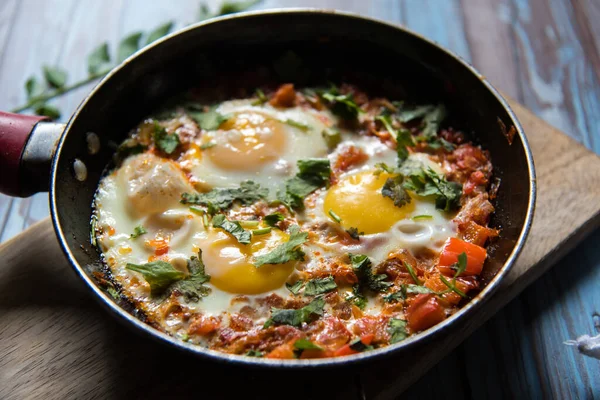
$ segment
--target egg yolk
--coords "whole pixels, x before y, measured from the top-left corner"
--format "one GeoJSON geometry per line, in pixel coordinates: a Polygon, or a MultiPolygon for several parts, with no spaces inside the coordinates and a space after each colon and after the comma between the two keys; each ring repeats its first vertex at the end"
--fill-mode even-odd
{"type": "Polygon", "coordinates": [[[326,215],[331,210],[340,217],[342,226],[346,229],[353,227],[366,234],[385,232],[398,221],[404,219],[408,213],[412,212],[414,208],[414,201],[401,207],[396,207],[391,199],[382,195],[381,190],[390,175],[386,173],[376,175],[371,171],[366,171],[342,179],[328,190],[324,200],[324,211],[326,215]]]}
{"type": "Polygon", "coordinates": [[[251,111],[237,113],[220,125],[219,132],[214,133],[214,140],[209,138],[207,142],[212,140],[216,144],[205,152],[213,163],[224,169],[233,170],[255,170],[259,168],[265,163],[278,159],[285,149],[286,137],[281,122],[261,113],[251,111]]]}
{"type": "Polygon", "coordinates": [[[297,262],[293,261],[283,264],[267,264],[257,267],[253,265],[253,257],[267,253],[280,244],[288,240],[289,236],[285,233],[274,229],[271,233],[265,235],[253,236],[249,245],[241,244],[234,238],[225,232],[217,231],[209,233],[208,244],[201,247],[203,251],[202,255],[206,272],[211,276],[210,283],[224,291],[237,294],[259,294],[282,287],[293,270],[297,262]]]}

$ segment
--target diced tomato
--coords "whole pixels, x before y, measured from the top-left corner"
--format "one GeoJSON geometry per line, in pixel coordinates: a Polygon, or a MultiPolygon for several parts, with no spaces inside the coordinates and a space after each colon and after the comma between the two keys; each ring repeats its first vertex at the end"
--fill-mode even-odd
{"type": "Polygon", "coordinates": [[[190,324],[188,331],[189,334],[195,334],[204,336],[209,334],[215,331],[219,328],[220,324],[219,319],[213,316],[201,315],[194,318],[190,324]]]}
{"type": "Polygon", "coordinates": [[[498,230],[479,225],[473,221],[468,221],[466,225],[462,231],[462,239],[467,242],[480,246],[484,246],[488,238],[493,238],[499,235],[498,230]]]}
{"type": "Polygon", "coordinates": [[[146,242],[149,246],[154,248],[154,252],[156,256],[158,256],[166,254],[169,250],[169,241],[163,238],[158,238],[160,239],[155,239],[149,240],[146,242]]]}
{"type": "Polygon", "coordinates": [[[289,359],[294,358],[294,344],[296,339],[291,341],[283,344],[275,348],[265,356],[266,358],[285,359],[289,359]]]}
{"type": "Polygon", "coordinates": [[[275,107],[294,107],[296,100],[296,93],[293,84],[282,84],[278,89],[270,101],[270,104],[275,107]]]}
{"type": "Polygon", "coordinates": [[[408,326],[412,332],[417,332],[428,328],[444,320],[446,316],[444,308],[440,304],[436,296],[432,294],[418,294],[407,308],[406,312],[407,316],[408,326]]]}
{"type": "MultiPolygon", "coordinates": [[[[346,344],[334,352],[333,355],[334,357],[345,356],[355,354],[359,352],[355,350],[350,347],[350,344],[346,344]]],[[[369,345],[373,340],[374,336],[373,334],[365,334],[360,337],[360,341],[365,345],[369,345]]]]}
{"type": "Polygon", "coordinates": [[[487,183],[487,179],[482,171],[477,170],[471,174],[469,178],[465,184],[464,183],[463,190],[464,194],[468,195],[472,193],[475,187],[483,185],[487,183]]]}
{"type": "Polygon", "coordinates": [[[456,273],[449,267],[458,261],[458,256],[464,252],[467,257],[467,266],[464,275],[478,275],[481,273],[487,254],[485,249],[477,245],[455,238],[449,238],[446,243],[441,253],[438,268],[443,273],[450,276],[456,273]]]}

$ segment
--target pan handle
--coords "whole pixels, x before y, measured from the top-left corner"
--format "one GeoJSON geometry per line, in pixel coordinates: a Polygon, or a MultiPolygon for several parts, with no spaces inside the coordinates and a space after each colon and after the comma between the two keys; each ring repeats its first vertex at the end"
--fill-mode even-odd
{"type": "Polygon", "coordinates": [[[15,114],[0,111],[0,192],[13,196],[26,197],[38,192],[48,191],[49,189],[51,163],[60,137],[65,128],[64,124],[46,122],[46,117],[15,114]]]}

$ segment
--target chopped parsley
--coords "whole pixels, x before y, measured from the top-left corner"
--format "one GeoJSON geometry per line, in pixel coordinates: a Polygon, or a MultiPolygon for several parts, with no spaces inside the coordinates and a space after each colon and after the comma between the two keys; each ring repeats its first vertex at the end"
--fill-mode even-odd
{"type": "Polygon", "coordinates": [[[207,131],[216,130],[219,128],[222,123],[229,119],[229,116],[221,114],[212,108],[205,112],[201,112],[188,110],[187,112],[190,117],[195,120],[200,128],[207,131]]]}
{"type": "Polygon", "coordinates": [[[139,225],[134,228],[134,233],[132,233],[129,237],[133,239],[138,237],[142,235],[147,233],[146,229],[143,226],[139,225]]]}
{"type": "Polygon", "coordinates": [[[322,136],[329,150],[331,150],[335,149],[342,139],[341,134],[338,130],[330,128],[326,129],[322,131],[322,136]]]}
{"type": "Polygon", "coordinates": [[[263,328],[267,328],[274,325],[290,325],[299,328],[305,323],[310,322],[313,318],[318,317],[323,315],[323,309],[326,301],[321,297],[317,297],[307,305],[299,309],[280,309],[273,307],[271,310],[271,318],[266,321],[263,328]]]}
{"type": "Polygon", "coordinates": [[[303,286],[304,286],[305,282],[301,280],[299,280],[292,284],[286,283],[286,287],[292,294],[297,295],[298,295],[303,286]]]}
{"type": "Polygon", "coordinates": [[[388,325],[387,331],[390,336],[390,344],[396,343],[405,339],[409,336],[406,327],[407,323],[403,320],[394,318],[390,318],[388,325]]]}
{"type": "Polygon", "coordinates": [[[441,293],[442,294],[452,291],[453,292],[464,298],[468,297],[466,294],[456,287],[456,278],[466,271],[467,265],[467,256],[465,251],[458,256],[458,261],[449,267],[455,271],[452,281],[448,281],[441,273],[440,275],[440,279],[448,288],[446,291],[441,293]]]}
{"type": "Polygon", "coordinates": [[[154,128],[154,132],[153,137],[156,147],[162,151],[167,154],[172,154],[179,145],[180,141],[178,134],[176,133],[169,134],[166,129],[162,127],[157,123],[155,123],[154,128]]]}
{"type": "Polygon", "coordinates": [[[209,211],[215,212],[227,209],[236,201],[244,205],[251,205],[267,197],[268,193],[268,189],[259,187],[260,185],[249,180],[241,183],[239,188],[217,188],[205,193],[183,193],[181,202],[184,204],[195,204],[209,207],[209,211]]]}
{"type": "Polygon", "coordinates": [[[417,285],[422,285],[421,281],[418,278],[417,274],[412,266],[405,261],[403,263],[409,274],[414,281],[417,285]]]}
{"type": "Polygon", "coordinates": [[[162,292],[172,284],[183,279],[186,275],[184,273],[174,268],[170,263],[163,261],[155,261],[144,264],[138,265],[130,263],[127,263],[126,268],[127,269],[141,273],[150,286],[152,295],[156,295],[162,292]]]}
{"type": "Polygon", "coordinates": [[[359,255],[349,254],[350,260],[352,264],[352,267],[359,281],[359,290],[362,294],[364,288],[376,292],[384,292],[393,284],[388,280],[388,276],[384,274],[374,274],[372,268],[372,264],[367,255],[359,255]]]}
{"type": "Polygon", "coordinates": [[[351,227],[345,231],[349,234],[352,239],[356,240],[360,240],[360,235],[364,235],[364,232],[359,232],[357,228],[353,227],[351,227]]]}
{"type": "Polygon", "coordinates": [[[319,95],[327,102],[330,107],[332,113],[344,119],[349,120],[356,119],[359,113],[363,112],[354,100],[354,97],[352,93],[344,94],[340,94],[338,88],[332,85],[329,90],[323,91],[324,90],[319,91],[319,95]]]}
{"type": "Polygon", "coordinates": [[[300,231],[299,227],[296,225],[292,225],[289,230],[290,234],[288,241],[279,245],[274,249],[271,252],[255,257],[254,262],[255,267],[259,267],[265,264],[282,264],[294,260],[304,260],[305,253],[300,249],[300,246],[305,243],[308,237],[308,233],[300,231]]]}
{"type": "Polygon", "coordinates": [[[311,280],[307,282],[304,291],[304,296],[315,296],[329,292],[337,289],[337,285],[334,280],[333,275],[325,278],[319,278],[311,280]]]}
{"type": "Polygon", "coordinates": [[[307,349],[323,350],[323,348],[315,344],[309,340],[307,339],[301,338],[303,339],[299,339],[294,343],[294,347],[299,350],[309,350],[307,349]]]}
{"type": "Polygon", "coordinates": [[[345,300],[353,304],[359,308],[359,309],[364,310],[368,302],[366,298],[361,294],[360,290],[360,286],[361,285],[357,284],[353,286],[353,288],[352,293],[348,293],[346,297],[345,296],[345,300]]]}
{"type": "Polygon", "coordinates": [[[264,353],[258,350],[252,349],[248,351],[247,351],[245,355],[249,357],[263,357],[264,355],[264,353]]]}
{"type": "Polygon", "coordinates": [[[251,233],[243,228],[238,221],[231,221],[227,220],[223,214],[218,214],[213,217],[212,221],[213,227],[223,229],[237,239],[239,243],[245,244],[249,244],[251,237],[251,233]]]}
{"type": "Polygon", "coordinates": [[[284,193],[278,192],[278,199],[290,207],[299,209],[303,208],[303,202],[305,197],[321,187],[329,184],[331,171],[329,159],[325,158],[323,159],[310,159],[298,160],[298,164],[299,171],[296,176],[286,181],[284,193]]]}
{"type": "Polygon", "coordinates": [[[267,102],[268,100],[265,94],[261,89],[257,88],[255,91],[255,96],[258,98],[251,103],[253,105],[261,105],[267,102]]]}
{"type": "Polygon", "coordinates": [[[375,118],[382,122],[388,132],[395,138],[397,146],[398,166],[402,165],[403,162],[408,158],[409,154],[407,147],[414,146],[414,142],[410,132],[405,129],[401,129],[397,130],[393,128],[391,118],[389,115],[382,115],[375,118]]]}
{"type": "Polygon", "coordinates": [[[272,227],[276,227],[278,222],[280,222],[284,220],[284,215],[278,212],[277,212],[270,214],[263,217],[263,221],[268,225],[272,227]]]}
{"type": "Polygon", "coordinates": [[[200,249],[197,256],[193,256],[188,260],[187,265],[189,276],[184,280],[178,281],[173,285],[173,289],[175,289],[182,294],[187,302],[197,302],[203,297],[207,296],[211,291],[209,287],[202,285],[210,281],[210,275],[205,273],[205,266],[202,260],[202,252],[200,249]]]}
{"type": "Polygon", "coordinates": [[[407,204],[411,202],[411,198],[403,185],[404,179],[402,175],[397,176],[392,178],[388,178],[385,183],[381,190],[382,195],[391,199],[396,207],[402,207],[407,204]]]}
{"type": "Polygon", "coordinates": [[[383,297],[383,301],[390,303],[395,302],[400,300],[404,300],[407,298],[407,294],[437,294],[436,292],[424,286],[420,286],[415,284],[404,284],[400,286],[400,290],[396,292],[391,293],[383,297]]]}
{"type": "Polygon", "coordinates": [[[342,220],[331,208],[328,213],[333,220],[338,223],[341,223],[342,221],[342,220]]]}
{"type": "Polygon", "coordinates": [[[403,187],[406,189],[414,192],[420,196],[435,196],[435,200],[436,208],[446,211],[450,211],[459,207],[462,193],[462,185],[455,182],[447,181],[444,176],[438,174],[432,169],[429,166],[426,170],[425,168],[412,169],[407,172],[403,187]]]}
{"type": "Polygon", "coordinates": [[[424,215],[417,215],[412,217],[412,218],[414,221],[421,220],[429,220],[433,219],[433,216],[431,215],[426,215],[422,214],[424,215]]]}
{"type": "Polygon", "coordinates": [[[374,347],[373,346],[364,344],[360,338],[357,338],[353,340],[349,343],[350,350],[351,349],[358,352],[362,352],[374,349],[374,347]]]}
{"type": "Polygon", "coordinates": [[[304,132],[306,132],[310,130],[312,128],[308,125],[291,119],[285,119],[287,120],[283,120],[282,122],[288,125],[296,128],[304,132]]]}
{"type": "Polygon", "coordinates": [[[267,234],[271,232],[272,228],[270,227],[266,227],[260,229],[252,230],[252,234],[253,236],[257,236],[267,234]]]}

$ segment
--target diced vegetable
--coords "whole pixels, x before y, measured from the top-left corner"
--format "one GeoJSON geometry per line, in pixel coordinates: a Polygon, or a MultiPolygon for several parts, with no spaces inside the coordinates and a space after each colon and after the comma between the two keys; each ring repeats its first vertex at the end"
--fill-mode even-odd
{"type": "Polygon", "coordinates": [[[466,226],[462,232],[462,239],[467,242],[472,243],[479,246],[484,246],[488,238],[493,238],[499,235],[498,230],[479,225],[473,221],[467,221],[466,226]]]}
{"type": "Polygon", "coordinates": [[[464,275],[478,275],[481,273],[487,254],[485,249],[477,245],[455,238],[450,238],[447,241],[441,253],[438,268],[444,275],[453,276],[456,272],[450,267],[458,262],[458,256],[464,252],[467,256],[467,267],[463,274],[464,275]]]}
{"type": "Polygon", "coordinates": [[[408,325],[412,333],[424,330],[444,320],[446,316],[444,308],[440,304],[436,296],[432,294],[418,294],[406,310],[408,325]]]}
{"type": "MultiPolygon", "coordinates": [[[[336,350],[334,354],[335,357],[344,356],[355,354],[361,352],[352,348],[352,343],[349,343],[336,350]]],[[[374,334],[366,334],[360,337],[360,341],[363,345],[368,346],[372,341],[374,337],[374,334]]]]}

